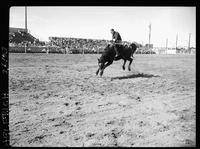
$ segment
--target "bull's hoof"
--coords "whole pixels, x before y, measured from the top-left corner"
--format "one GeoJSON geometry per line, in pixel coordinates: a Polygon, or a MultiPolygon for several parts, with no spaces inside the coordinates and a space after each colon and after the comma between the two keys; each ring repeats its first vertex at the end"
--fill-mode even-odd
{"type": "Polygon", "coordinates": [[[103,71],[101,71],[100,74],[101,77],[103,75],[103,71]]]}
{"type": "Polygon", "coordinates": [[[122,70],[125,70],[125,66],[121,67],[124,69],[122,70]]]}

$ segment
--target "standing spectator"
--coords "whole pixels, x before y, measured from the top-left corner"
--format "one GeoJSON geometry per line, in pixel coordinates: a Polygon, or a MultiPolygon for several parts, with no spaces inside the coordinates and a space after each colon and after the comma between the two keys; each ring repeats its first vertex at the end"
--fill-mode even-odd
{"type": "Polygon", "coordinates": [[[65,54],[68,54],[69,52],[69,47],[67,45],[65,48],[65,54]]]}
{"type": "Polygon", "coordinates": [[[47,47],[46,53],[49,54],[49,44],[47,47]]]}

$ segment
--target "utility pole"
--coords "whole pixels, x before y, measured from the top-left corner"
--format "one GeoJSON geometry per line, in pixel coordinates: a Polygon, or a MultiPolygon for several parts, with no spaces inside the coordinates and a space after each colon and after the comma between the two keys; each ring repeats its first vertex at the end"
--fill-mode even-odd
{"type": "Polygon", "coordinates": [[[177,54],[177,49],[178,37],[178,33],[176,36],[176,52],[177,54]]]}
{"type": "Polygon", "coordinates": [[[190,43],[191,33],[189,33],[189,37],[188,46],[188,50],[191,55],[190,47],[190,43]]]}
{"type": "Polygon", "coordinates": [[[178,37],[178,33],[176,36],[176,51],[177,49],[178,37]]]}
{"type": "Polygon", "coordinates": [[[168,44],[168,37],[166,40],[166,50],[167,52],[168,44]]]}
{"type": "Polygon", "coordinates": [[[150,50],[150,45],[151,33],[151,22],[149,25],[149,39],[148,50],[150,50]]]}
{"type": "Polygon", "coordinates": [[[27,7],[25,5],[25,28],[26,32],[28,32],[27,27],[27,7]]]}
{"type": "MultiPolygon", "coordinates": [[[[27,7],[25,5],[25,32],[27,33],[28,32],[27,29],[27,7]]],[[[27,51],[26,52],[27,47],[27,41],[25,41],[25,54],[27,51]]]]}

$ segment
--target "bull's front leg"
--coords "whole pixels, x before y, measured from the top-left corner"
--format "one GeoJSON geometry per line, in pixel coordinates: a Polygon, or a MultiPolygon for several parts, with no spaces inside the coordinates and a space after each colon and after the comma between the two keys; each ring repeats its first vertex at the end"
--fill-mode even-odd
{"type": "Polygon", "coordinates": [[[123,67],[122,65],[123,70],[125,70],[126,59],[125,61],[124,59],[123,67]]]}
{"type": "Polygon", "coordinates": [[[105,66],[104,64],[104,67],[101,69],[100,76],[104,75],[103,74],[104,69],[113,63],[113,61],[109,61],[111,62],[107,62],[105,66]]]}
{"type": "Polygon", "coordinates": [[[97,72],[96,70],[96,75],[98,75],[100,68],[98,68],[97,72]]]}

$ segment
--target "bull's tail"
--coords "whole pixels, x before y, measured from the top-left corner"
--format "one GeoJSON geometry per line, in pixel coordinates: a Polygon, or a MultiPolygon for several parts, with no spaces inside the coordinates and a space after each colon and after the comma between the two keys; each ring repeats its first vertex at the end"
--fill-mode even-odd
{"type": "Polygon", "coordinates": [[[131,57],[134,58],[133,54],[134,54],[137,49],[137,45],[133,44],[132,49],[131,57]]]}
{"type": "Polygon", "coordinates": [[[133,58],[134,60],[135,56],[134,58],[133,54],[132,52],[131,58],[133,58]]]}

